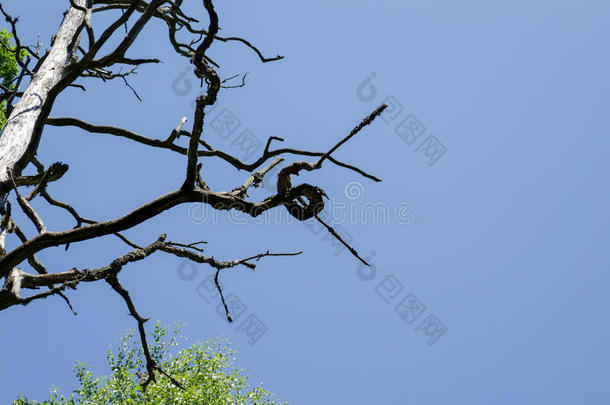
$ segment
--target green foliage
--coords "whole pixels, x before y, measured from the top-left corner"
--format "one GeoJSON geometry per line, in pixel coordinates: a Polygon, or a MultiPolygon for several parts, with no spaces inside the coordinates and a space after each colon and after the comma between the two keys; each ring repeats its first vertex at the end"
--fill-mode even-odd
{"type": "MultiPolygon", "coordinates": [[[[93,377],[85,364],[76,362],[75,373],[80,385],[68,398],[60,394],[56,389],[52,390],[47,401],[41,402],[46,405],[73,404],[117,405],[128,404],[190,405],[203,404],[217,405],[238,404],[280,404],[271,393],[261,387],[251,388],[241,370],[233,366],[234,352],[225,344],[214,341],[203,344],[197,343],[190,347],[176,353],[178,334],[176,329],[169,337],[166,330],[157,324],[153,333],[150,348],[151,355],[162,369],[182,384],[185,389],[177,387],[166,377],[156,373],[157,382],[151,382],[145,392],[139,383],[145,378],[145,358],[138,339],[134,338],[133,331],[129,330],[122,340],[117,352],[108,351],[107,358],[112,374],[108,377],[93,377]]],[[[25,405],[33,405],[41,403],[20,398],[12,404],[25,405]]]]}
{"type": "MultiPolygon", "coordinates": [[[[12,35],[4,29],[0,29],[0,40],[3,44],[0,44],[0,80],[3,85],[10,89],[14,89],[14,85],[12,82],[18,74],[19,70],[16,58],[15,49],[15,45],[11,44],[12,35]]],[[[0,131],[6,121],[5,111],[6,109],[6,103],[4,100],[0,105],[0,131]]],[[[20,59],[23,60],[27,57],[27,52],[22,49],[20,53],[20,59]]]]}

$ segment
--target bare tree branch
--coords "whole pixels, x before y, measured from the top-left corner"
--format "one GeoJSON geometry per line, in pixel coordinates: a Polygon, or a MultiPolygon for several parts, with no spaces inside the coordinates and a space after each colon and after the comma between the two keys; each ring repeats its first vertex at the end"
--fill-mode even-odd
{"type": "MultiPolygon", "coordinates": [[[[188,150],[172,143],[175,138],[165,140],[155,139],[151,139],[131,131],[117,127],[94,125],[78,119],[70,117],[56,118],[47,118],[46,123],[53,126],[75,126],[91,133],[97,133],[108,134],[125,138],[149,146],[168,149],[181,154],[186,155],[188,150]]],[[[303,150],[289,148],[285,148],[274,150],[269,150],[271,140],[278,140],[283,141],[283,139],[273,136],[268,139],[267,145],[261,157],[251,164],[244,163],[237,158],[222,151],[212,149],[210,146],[208,150],[198,150],[197,155],[201,157],[218,157],[240,170],[253,171],[266,162],[269,158],[285,154],[289,154],[314,157],[319,156],[323,156],[324,152],[314,152],[303,150]]],[[[375,176],[365,172],[357,167],[337,160],[330,156],[327,159],[338,166],[346,168],[374,181],[378,182],[382,180],[375,176]]],[[[191,137],[191,133],[184,131],[178,133],[191,137]]]]}
{"type": "Polygon", "coordinates": [[[368,264],[330,225],[321,220],[318,214],[324,209],[325,192],[320,187],[305,183],[293,185],[291,180],[302,171],[318,171],[326,160],[375,181],[381,180],[353,165],[337,160],[331,155],[376,118],[386,108],[384,104],[371,113],[328,151],[320,152],[288,148],[270,149],[272,141],[284,141],[280,137],[270,136],[261,155],[249,164],[226,152],[216,149],[205,140],[206,113],[216,102],[222,89],[244,87],[247,73],[241,77],[241,84],[228,85],[237,75],[221,80],[221,65],[207,55],[213,44],[238,42],[251,49],[263,63],[280,60],[283,56],[265,57],[259,49],[246,39],[235,36],[219,36],[219,19],[212,0],[202,0],[208,22],[205,29],[198,28],[199,20],[181,10],[182,0],[71,0],[50,50],[40,55],[38,45],[35,52],[22,43],[17,31],[17,18],[12,18],[0,4],[0,12],[11,27],[15,46],[2,42],[0,46],[16,55],[20,71],[15,78],[0,85],[0,102],[6,102],[8,119],[0,135],[0,278],[3,282],[0,292],[0,310],[55,296],[62,298],[76,315],[66,293],[67,289],[75,289],[82,283],[104,280],[120,295],[137,324],[147,370],[144,388],[156,380],[155,373],[162,373],[180,388],[180,383],[161,369],[151,356],[145,332],[146,319],[139,314],[129,292],[119,281],[119,274],[127,264],[143,260],[158,251],[197,263],[209,265],[215,270],[214,278],[228,321],[233,321],[219,281],[221,270],[242,266],[253,270],[261,258],[272,256],[294,256],[303,253],[260,253],[240,259],[219,260],[203,252],[202,241],[187,243],[165,241],[165,234],[147,246],[139,246],[121,233],[133,228],[181,204],[201,203],[217,210],[237,210],[253,217],[275,208],[285,209],[299,221],[315,218],[361,262],[368,264]],[[81,215],[72,205],[52,197],[48,189],[66,173],[69,165],[58,162],[46,168],[35,158],[45,125],[78,127],[88,132],[122,137],[148,147],[166,149],[186,157],[183,177],[177,178],[177,188],[117,218],[99,222],[81,215]],[[140,65],[160,63],[154,55],[135,58],[127,54],[152,20],[163,21],[167,26],[168,41],[178,57],[187,57],[193,66],[193,73],[206,91],[197,98],[190,131],[183,129],[188,119],[184,116],[166,138],[154,139],[119,127],[95,125],[72,117],[50,118],[50,113],[59,94],[69,87],[85,88],[75,80],[99,79],[92,82],[100,85],[109,80],[120,79],[142,101],[127,79],[140,65]],[[118,257],[104,267],[58,271],[39,262],[37,255],[48,248],[90,240],[115,235],[133,250],[118,257]],[[201,173],[203,164],[200,158],[218,158],[237,169],[250,172],[245,181],[230,191],[216,191],[208,187],[201,173]],[[66,211],[77,222],[72,229],[49,231],[30,203],[39,195],[39,200],[66,211]],[[21,209],[39,233],[29,239],[11,215],[12,190],[21,209]],[[265,181],[276,181],[277,192],[257,202],[248,200],[248,191],[265,181]],[[95,32],[91,21],[92,15],[112,10],[121,10],[101,32],[95,32]],[[270,171],[284,162],[289,155],[314,157],[318,160],[287,162],[274,179],[269,179],[270,171]],[[33,69],[29,67],[30,60],[18,57],[24,49],[37,60],[33,69]],[[7,252],[5,248],[7,238],[17,238],[18,245],[7,252]],[[37,170],[37,175],[21,175],[30,162],[37,170]],[[37,274],[18,268],[26,260],[37,274]],[[188,148],[175,143],[181,136],[188,137],[188,148]],[[24,92],[18,88],[27,75],[29,82],[24,92]],[[19,187],[34,187],[27,194],[19,187]],[[87,46],[81,42],[86,35],[87,46]]]}

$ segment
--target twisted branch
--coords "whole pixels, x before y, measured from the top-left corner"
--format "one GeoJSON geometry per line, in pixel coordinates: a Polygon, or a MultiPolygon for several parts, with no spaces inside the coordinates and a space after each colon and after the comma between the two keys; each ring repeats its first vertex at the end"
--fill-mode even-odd
{"type": "Polygon", "coordinates": [[[0,4],[0,11],[11,26],[16,45],[0,44],[15,53],[22,72],[10,83],[2,83],[0,101],[7,101],[9,120],[0,138],[0,277],[5,281],[0,291],[0,310],[17,305],[24,305],[56,295],[64,299],[74,313],[65,291],[76,288],[80,283],[104,280],[120,295],[137,324],[146,363],[147,375],[143,388],[155,380],[155,372],[163,374],[179,387],[180,383],[162,370],[151,357],[145,331],[146,319],[139,314],[127,289],[120,283],[118,275],[127,264],[145,259],[157,251],[211,266],[215,271],[215,281],[228,321],[233,321],[219,281],[221,270],[241,266],[254,270],[259,259],[270,256],[294,256],[303,253],[261,253],[241,259],[222,261],[203,254],[202,242],[184,243],[165,241],[165,234],[149,245],[142,247],[128,239],[121,233],[181,204],[199,202],[218,210],[236,210],[254,217],[280,206],[301,221],[314,217],[357,258],[367,265],[354,248],[348,245],[333,228],[320,219],[318,215],[324,207],[325,192],[319,187],[305,183],[293,185],[291,179],[302,171],[317,171],[326,160],[376,181],[381,180],[353,165],[339,161],[331,155],[376,118],[387,106],[382,105],[366,117],[345,137],[324,153],[288,148],[270,149],[272,141],[284,141],[276,136],[269,137],[262,153],[254,162],[246,163],[223,151],[214,149],[204,138],[206,108],[215,105],[221,89],[245,86],[245,74],[240,85],[223,85],[237,76],[221,80],[220,65],[205,54],[215,42],[239,42],[254,52],[263,63],[280,60],[282,56],[267,58],[248,40],[235,36],[219,37],[219,19],[211,0],[202,0],[209,21],[206,30],[194,26],[200,21],[182,12],[182,0],[70,0],[70,5],[51,50],[40,56],[21,42],[16,30],[17,19],[11,17],[0,4]],[[89,132],[119,136],[150,147],[161,148],[186,156],[184,180],[179,187],[115,219],[99,222],[82,216],[70,204],[54,199],[48,190],[50,184],[61,179],[68,169],[68,165],[58,162],[46,169],[35,158],[44,125],[77,127],[89,132]],[[183,118],[165,139],[153,139],[122,128],[96,125],[72,117],[50,118],[49,114],[58,95],[69,86],[85,89],[74,81],[80,78],[97,78],[102,82],[119,78],[141,99],[126,79],[140,65],[161,62],[156,58],[130,58],[127,53],[151,19],[159,19],[167,24],[169,42],[178,55],[189,58],[195,76],[207,90],[197,98],[190,132],[183,128],[187,119],[183,118]],[[134,250],[99,268],[50,272],[35,256],[47,248],[63,245],[68,249],[70,244],[102,237],[113,234],[134,250]],[[212,191],[202,178],[200,158],[219,158],[237,169],[251,172],[245,183],[229,191],[212,191]],[[61,231],[49,231],[29,202],[37,197],[69,213],[76,222],[74,228],[61,231]],[[280,170],[276,180],[277,192],[257,202],[248,201],[248,190],[261,184],[265,176],[289,155],[316,157],[314,162],[297,161],[289,163],[280,170]],[[20,207],[36,227],[38,234],[29,239],[12,218],[9,194],[13,189],[20,207]],[[97,36],[91,24],[91,14],[119,9],[122,13],[97,36]],[[6,236],[13,234],[22,243],[7,253],[4,249],[6,236]],[[36,67],[29,69],[29,59],[23,61],[18,57],[23,48],[37,59],[36,67]],[[125,27],[125,35],[113,46],[109,46],[110,39],[121,27],[125,27]],[[21,171],[31,162],[36,167],[38,175],[21,175],[21,171]],[[25,92],[17,91],[25,75],[33,76],[25,92]],[[31,274],[17,267],[26,260],[38,274],[31,274]],[[182,135],[189,138],[187,148],[174,144],[182,135]],[[21,297],[24,290],[35,290],[42,286],[48,290],[21,297]],[[192,37],[183,42],[175,37],[180,30],[192,37]],[[25,186],[35,187],[27,195],[18,189],[25,186]],[[98,55],[105,46],[111,47],[105,55],[98,55]],[[86,33],[87,48],[79,42],[86,33]],[[120,67],[125,65],[132,67],[123,74],[120,67]],[[12,100],[20,98],[13,110],[12,100]]]}

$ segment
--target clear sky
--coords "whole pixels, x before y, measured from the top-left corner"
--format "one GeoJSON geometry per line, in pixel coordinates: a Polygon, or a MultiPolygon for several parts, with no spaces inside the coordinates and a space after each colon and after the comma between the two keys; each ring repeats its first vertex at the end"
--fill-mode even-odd
{"type": "MultiPolygon", "coordinates": [[[[223,35],[244,35],[268,55],[285,54],[285,60],[264,65],[240,44],[215,44],[208,54],[222,66],[221,77],[248,72],[246,88],[222,90],[217,108],[209,113],[203,136],[212,145],[250,161],[263,150],[255,145],[273,135],[283,137],[287,146],[325,151],[387,97],[392,110],[336,152],[337,157],[384,178],[377,184],[332,164],[298,179],[319,185],[332,197],[335,209],[324,212],[348,234],[356,248],[374,264],[374,273],[362,270],[358,261],[315,227],[289,221],[281,209],[259,221],[222,213],[216,217],[185,204],[126,234],[145,245],[164,232],[176,242],[208,241],[206,251],[218,258],[234,259],[265,251],[305,251],[301,257],[264,259],[254,272],[238,268],[223,273],[224,290],[243,303],[237,321],[231,325],[216,313],[217,300],[206,295],[206,281],[212,269],[200,266],[194,274],[176,258],[158,254],[126,268],[120,275],[142,314],[169,326],[181,324],[190,341],[228,337],[251,378],[294,404],[610,404],[610,327],[608,243],[610,90],[609,3],[602,1],[298,1],[216,2],[223,35]],[[212,120],[225,113],[239,120],[239,128],[213,127],[212,120]]],[[[22,393],[40,401],[53,385],[67,392],[74,386],[73,361],[86,359],[99,374],[107,374],[105,352],[124,330],[135,325],[119,297],[103,282],[68,292],[79,316],[73,317],[61,299],[54,298],[1,312],[0,403],[6,403],[22,393]]],[[[56,198],[71,202],[83,215],[100,220],[116,217],[182,184],[186,159],[167,151],[152,150],[129,141],[70,128],[46,128],[38,155],[45,164],[60,160],[71,165],[66,177],[48,188],[56,198]]],[[[97,124],[122,126],[154,138],[166,138],[184,114],[192,125],[192,102],[197,94],[196,81],[180,76],[188,64],[171,53],[162,23],[146,29],[129,56],[160,57],[164,64],[144,67],[129,81],[144,100],[141,104],[121,81],[107,85],[81,80],[88,92],[70,89],[59,97],[52,116],[75,116],[97,124]]],[[[111,238],[47,251],[41,257],[51,270],[102,266],[129,249],[111,238]]],[[[46,46],[68,2],[6,0],[6,9],[19,16],[23,42],[34,43],[39,32],[46,46]]],[[[231,190],[248,177],[221,162],[204,161],[204,176],[214,190],[231,190]]],[[[36,203],[51,230],[73,227],[69,216],[36,203]]],[[[206,21],[200,1],[186,1],[187,7],[206,21]]],[[[257,201],[270,193],[265,189],[250,194],[257,201]]]]}

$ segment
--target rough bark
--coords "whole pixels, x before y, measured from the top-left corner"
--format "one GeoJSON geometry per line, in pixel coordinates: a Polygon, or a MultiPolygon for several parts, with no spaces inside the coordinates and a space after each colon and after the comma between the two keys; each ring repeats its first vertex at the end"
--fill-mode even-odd
{"type": "MultiPolygon", "coordinates": [[[[11,170],[15,175],[20,174],[36,152],[42,133],[44,122],[48,116],[54,101],[59,92],[57,86],[67,74],[66,68],[73,58],[74,47],[79,42],[74,40],[81,28],[86,14],[72,6],[65,15],[50,51],[32,78],[30,83],[11,113],[0,135],[0,199],[10,189],[10,185],[7,169],[11,170]]],[[[84,6],[86,0],[74,0],[77,5],[84,6]]]]}

